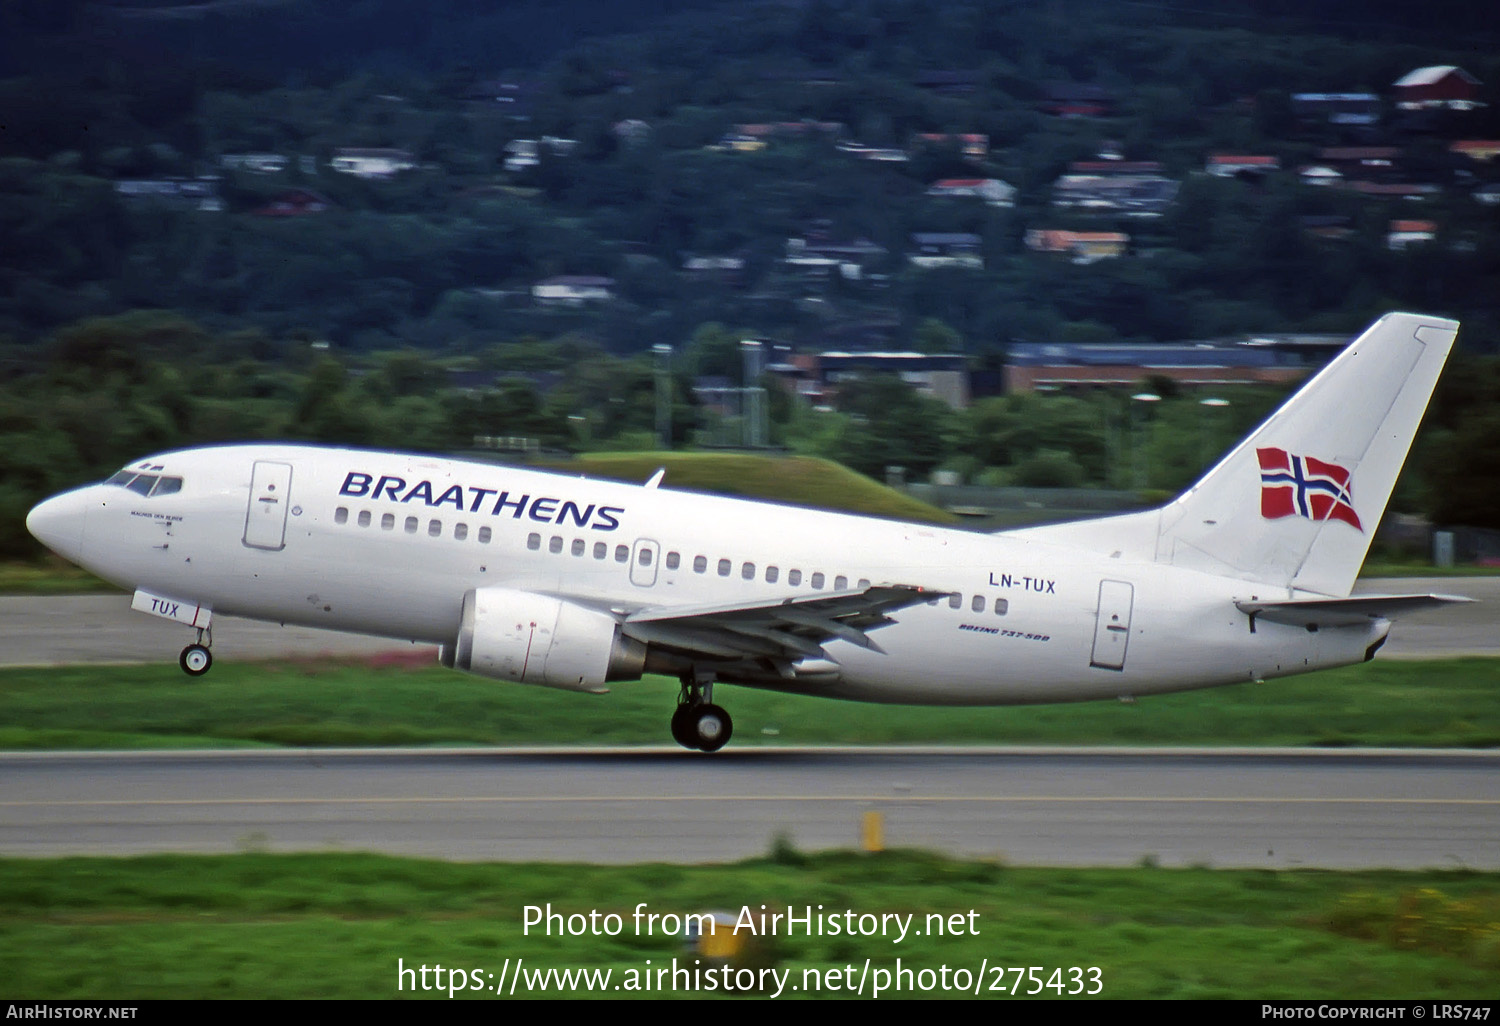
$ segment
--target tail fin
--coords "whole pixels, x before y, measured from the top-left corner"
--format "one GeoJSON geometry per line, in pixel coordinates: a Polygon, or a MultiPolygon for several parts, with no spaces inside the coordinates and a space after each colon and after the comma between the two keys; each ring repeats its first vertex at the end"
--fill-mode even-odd
{"type": "Polygon", "coordinates": [[[1147,548],[1154,533],[1154,551],[1139,554],[1159,562],[1330,596],[1349,595],[1457,332],[1458,322],[1437,317],[1391,312],[1376,322],[1186,492],[1160,510],[1085,524],[1052,534],[1046,527],[1024,532],[1036,538],[1099,545],[1112,535],[1130,549],[1147,548]]]}

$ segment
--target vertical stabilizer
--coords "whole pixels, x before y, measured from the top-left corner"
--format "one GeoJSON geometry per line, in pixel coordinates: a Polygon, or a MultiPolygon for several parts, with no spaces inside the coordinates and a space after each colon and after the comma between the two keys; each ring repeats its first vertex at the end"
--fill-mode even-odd
{"type": "Polygon", "coordinates": [[[1458,322],[1438,317],[1391,312],[1368,329],[1187,492],[1158,512],[1156,561],[1332,596],[1349,595],[1458,330],[1458,322]]]}

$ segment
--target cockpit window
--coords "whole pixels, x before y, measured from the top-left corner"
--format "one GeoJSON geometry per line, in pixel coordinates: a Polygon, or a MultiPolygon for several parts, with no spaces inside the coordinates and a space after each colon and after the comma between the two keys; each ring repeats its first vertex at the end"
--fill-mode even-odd
{"type": "Polygon", "coordinates": [[[143,473],[125,468],[107,480],[106,484],[125,487],[143,496],[156,496],[172,494],[181,491],[183,481],[181,477],[143,473]]]}

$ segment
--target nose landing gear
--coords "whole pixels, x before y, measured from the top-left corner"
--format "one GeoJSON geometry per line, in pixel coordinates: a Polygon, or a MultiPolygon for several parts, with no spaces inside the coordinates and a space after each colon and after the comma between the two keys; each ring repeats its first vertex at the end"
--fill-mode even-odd
{"type": "Polygon", "coordinates": [[[210,649],[212,642],[211,630],[198,628],[198,641],[185,647],[180,653],[179,664],[184,673],[195,678],[208,672],[212,665],[212,655],[210,649]]]}
{"type": "Polygon", "coordinates": [[[701,682],[684,678],[676,709],[671,717],[671,734],[682,747],[708,752],[716,751],[724,746],[732,736],[732,721],[726,710],[712,703],[712,681],[701,682]]]}

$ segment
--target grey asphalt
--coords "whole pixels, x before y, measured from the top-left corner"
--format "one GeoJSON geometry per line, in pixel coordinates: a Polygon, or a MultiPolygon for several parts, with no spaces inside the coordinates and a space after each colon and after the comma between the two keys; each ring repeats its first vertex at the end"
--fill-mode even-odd
{"type": "Polygon", "coordinates": [[[887,846],[909,846],[1018,864],[1121,866],[1148,860],[1167,866],[1500,869],[1500,753],[1308,751],[936,749],[729,750],[710,757],[668,750],[556,751],[434,750],[0,754],[0,853],[29,856],[92,853],[367,850],[459,860],[552,860],[591,863],[724,861],[765,854],[779,835],[804,850],[856,847],[866,813],[880,814],[887,846]]]}
{"type": "MultiPolygon", "coordinates": [[[[195,639],[191,628],[130,610],[125,595],[91,595],[87,596],[0,596],[0,665],[47,665],[91,663],[173,662],[182,647],[195,639]]],[[[1361,580],[1356,593],[1433,592],[1462,595],[1481,600],[1476,603],[1416,614],[1397,622],[1380,658],[1428,658],[1457,655],[1500,656],[1500,577],[1414,578],[1361,580]]],[[[436,657],[436,649],[390,640],[308,628],[287,627],[232,617],[215,617],[214,654],[219,659],[249,659],[279,657],[363,656],[416,650],[436,657]]]]}

